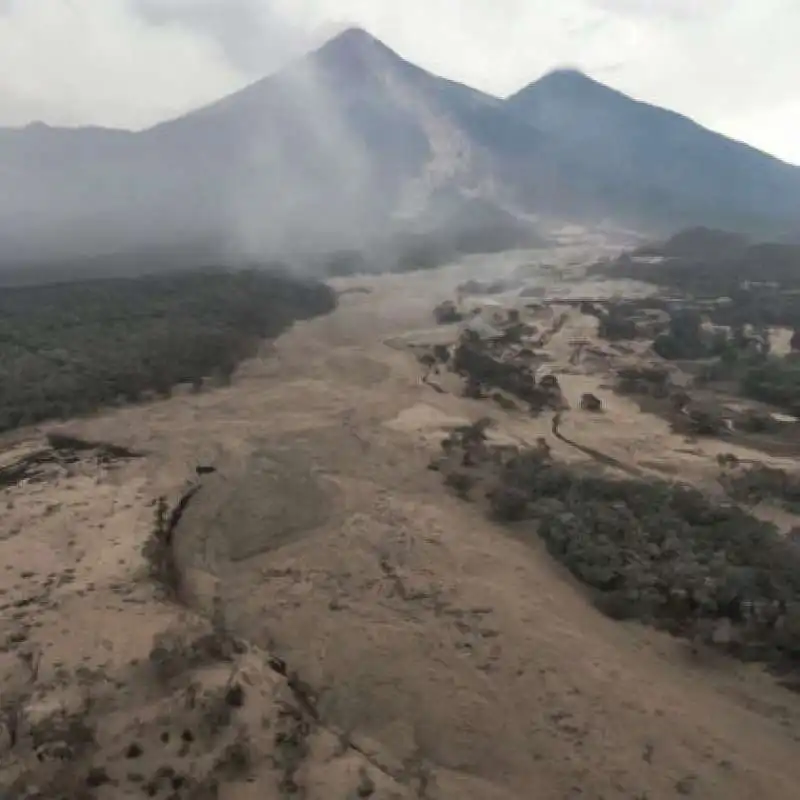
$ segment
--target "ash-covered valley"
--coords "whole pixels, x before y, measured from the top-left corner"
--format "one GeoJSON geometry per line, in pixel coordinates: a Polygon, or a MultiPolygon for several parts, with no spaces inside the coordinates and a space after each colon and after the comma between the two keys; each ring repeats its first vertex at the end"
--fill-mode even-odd
{"type": "Polygon", "coordinates": [[[797,585],[795,419],[779,394],[766,395],[750,375],[792,374],[791,286],[749,285],[728,303],[714,305],[682,284],[681,263],[577,242],[559,247],[469,258],[437,270],[332,279],[336,309],[291,326],[228,376],[75,418],[7,432],[3,453],[3,782],[21,797],[371,797],[484,798],[553,797],[789,796],[797,776],[797,585]],[[671,353],[664,337],[676,337],[687,352],[671,353]],[[776,295],[790,305],[776,318],[776,295]],[[635,281],[626,273],[645,258],[635,281]]]}

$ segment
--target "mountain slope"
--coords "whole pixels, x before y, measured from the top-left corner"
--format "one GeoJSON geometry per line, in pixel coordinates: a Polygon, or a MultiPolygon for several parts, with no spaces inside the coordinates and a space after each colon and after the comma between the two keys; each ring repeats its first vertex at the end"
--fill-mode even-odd
{"type": "Polygon", "coordinates": [[[7,248],[32,234],[37,220],[49,231],[55,246],[90,244],[93,250],[117,240],[122,247],[159,242],[175,244],[185,237],[214,234],[238,252],[249,254],[353,246],[413,222],[427,212],[430,199],[441,191],[502,203],[513,198],[496,179],[499,164],[531,156],[541,139],[529,124],[507,111],[500,100],[430,74],[407,62],[365,32],[351,29],[287,68],[209,106],[138,134],[40,129],[0,133],[0,167],[8,174],[7,194],[0,187],[0,240],[7,248]],[[25,187],[21,197],[10,185],[25,187]]]}
{"type": "Polygon", "coordinates": [[[208,106],[140,133],[92,128],[68,130],[36,125],[17,130],[0,130],[0,261],[162,248],[172,250],[202,241],[239,256],[268,256],[352,248],[371,250],[396,234],[474,217],[480,207],[482,223],[514,214],[585,222],[608,220],[659,231],[692,223],[751,229],[764,222],[781,230],[800,216],[800,170],[710,132],[677,115],[636,102],[577,73],[556,72],[505,101],[431,74],[412,64],[362,30],[351,29],[282,70],[208,106]]]}
{"type": "Polygon", "coordinates": [[[653,221],[722,223],[752,227],[760,222],[782,224],[794,222],[800,214],[800,170],[753,148],[713,132],[679,114],[631,98],[574,70],[555,70],[509,98],[506,105],[549,137],[556,138],[577,169],[584,169],[597,183],[615,191],[609,204],[623,206],[636,201],[653,221]]]}
{"type": "Polygon", "coordinates": [[[508,111],[498,99],[428,73],[406,61],[365,32],[355,29],[345,32],[304,59],[218,103],[146,132],[143,136],[154,149],[172,153],[171,159],[187,158],[187,171],[208,169],[209,160],[225,165],[214,177],[222,184],[230,223],[250,244],[282,238],[288,247],[312,228],[328,241],[377,234],[425,215],[432,197],[442,190],[504,203],[513,197],[498,180],[498,164],[532,158],[543,139],[528,123],[508,111]],[[280,223],[264,227],[265,209],[280,223]],[[186,153],[186,142],[192,142],[201,159],[186,153]],[[281,197],[275,197],[275,187],[280,186],[281,197]]]}

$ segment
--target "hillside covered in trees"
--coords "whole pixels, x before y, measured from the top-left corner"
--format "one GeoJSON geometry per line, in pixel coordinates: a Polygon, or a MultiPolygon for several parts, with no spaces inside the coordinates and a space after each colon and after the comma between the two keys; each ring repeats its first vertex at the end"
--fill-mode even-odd
{"type": "Polygon", "coordinates": [[[278,335],[295,320],[329,312],[335,305],[335,293],[324,284],[301,281],[284,273],[253,270],[244,271],[202,270],[187,272],[4,289],[0,295],[0,432],[51,418],[62,418],[89,413],[109,404],[138,401],[152,392],[166,397],[176,384],[191,384],[199,389],[206,377],[228,381],[239,362],[255,353],[261,340],[278,335]]]}

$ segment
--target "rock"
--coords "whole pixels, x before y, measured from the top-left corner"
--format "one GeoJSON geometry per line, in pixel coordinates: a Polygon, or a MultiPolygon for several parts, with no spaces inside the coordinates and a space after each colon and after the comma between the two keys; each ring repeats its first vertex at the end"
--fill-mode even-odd
{"type": "Polygon", "coordinates": [[[581,395],[580,406],[581,410],[597,413],[602,411],[603,409],[601,400],[595,395],[590,393],[585,393],[581,395]]]}

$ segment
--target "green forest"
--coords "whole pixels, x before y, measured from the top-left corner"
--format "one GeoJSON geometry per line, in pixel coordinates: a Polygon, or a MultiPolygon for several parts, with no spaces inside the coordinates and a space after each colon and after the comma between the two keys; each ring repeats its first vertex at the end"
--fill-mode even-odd
{"type": "Polygon", "coordinates": [[[284,273],[254,270],[232,271],[208,269],[128,278],[101,279],[36,286],[0,289],[0,432],[45,420],[87,414],[109,404],[139,401],[152,392],[167,397],[175,385],[187,383],[199,388],[207,377],[228,382],[239,362],[255,353],[261,340],[278,335],[295,320],[330,312],[336,304],[334,291],[323,284],[299,280],[284,273]]]}

